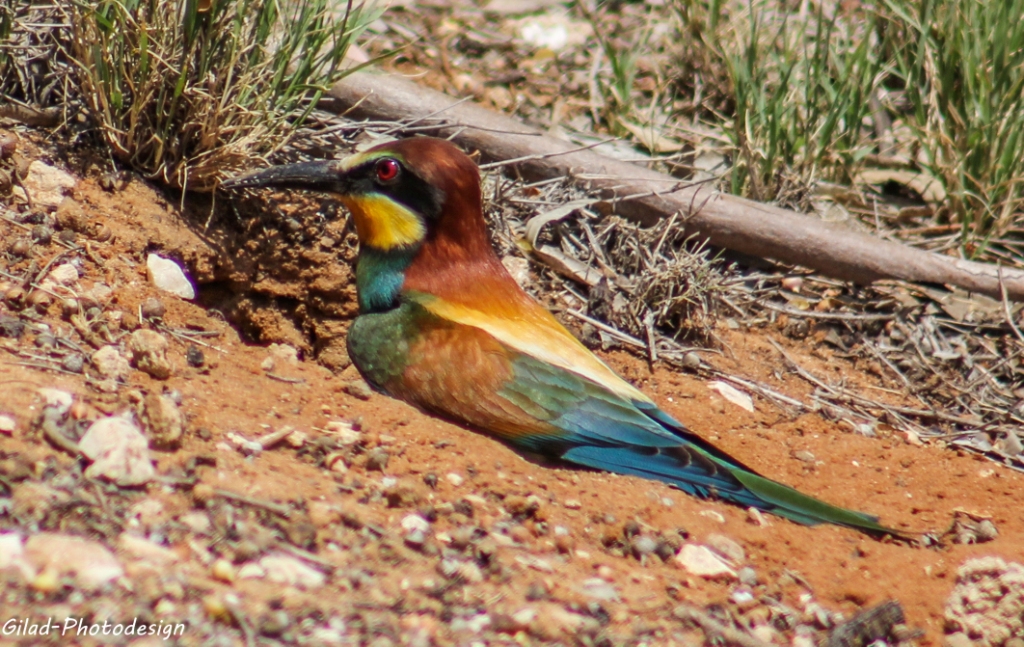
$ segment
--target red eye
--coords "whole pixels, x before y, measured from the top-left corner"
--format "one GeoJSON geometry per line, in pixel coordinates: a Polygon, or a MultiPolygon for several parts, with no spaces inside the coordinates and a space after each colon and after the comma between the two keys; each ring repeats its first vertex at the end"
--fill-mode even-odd
{"type": "Polygon", "coordinates": [[[380,159],[376,166],[376,171],[377,177],[380,182],[389,182],[398,177],[400,166],[396,160],[390,158],[380,159]]]}

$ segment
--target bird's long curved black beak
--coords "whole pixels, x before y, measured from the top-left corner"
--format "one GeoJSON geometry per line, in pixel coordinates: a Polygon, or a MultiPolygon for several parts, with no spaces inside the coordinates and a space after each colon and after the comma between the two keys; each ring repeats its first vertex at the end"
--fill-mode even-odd
{"type": "Polygon", "coordinates": [[[274,187],[343,193],[346,185],[344,170],[338,160],[322,160],[277,166],[243,176],[227,180],[220,184],[221,188],[232,190],[236,189],[274,187]]]}

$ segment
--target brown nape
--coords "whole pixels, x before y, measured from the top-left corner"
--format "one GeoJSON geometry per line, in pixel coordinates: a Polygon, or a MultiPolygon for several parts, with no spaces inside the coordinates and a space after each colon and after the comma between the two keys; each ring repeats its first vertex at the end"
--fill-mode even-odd
{"type": "Polygon", "coordinates": [[[479,172],[475,163],[448,141],[430,138],[415,138],[392,143],[392,150],[404,158],[408,166],[429,183],[442,189],[446,197],[439,220],[429,228],[427,240],[406,272],[404,289],[425,292],[452,302],[482,307],[494,312],[504,310],[523,300],[533,303],[510,276],[494,252],[482,214],[481,193],[479,172]]]}

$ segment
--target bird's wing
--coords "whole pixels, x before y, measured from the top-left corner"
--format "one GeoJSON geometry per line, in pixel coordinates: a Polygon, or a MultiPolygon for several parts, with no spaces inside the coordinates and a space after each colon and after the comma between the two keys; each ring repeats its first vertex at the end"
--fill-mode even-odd
{"type": "Polygon", "coordinates": [[[521,448],[590,467],[668,480],[692,494],[736,499],[746,488],[731,472],[746,467],[692,433],[614,373],[581,345],[582,354],[570,342],[578,343],[567,331],[563,340],[545,329],[512,335],[510,328],[491,321],[482,326],[483,315],[470,316],[453,308],[438,307],[439,299],[425,300],[433,317],[420,319],[416,340],[409,345],[406,366],[401,376],[385,387],[391,395],[415,404],[428,411],[472,425],[521,448]],[[519,347],[512,347],[493,331],[499,331],[504,338],[514,338],[519,347]],[[460,314],[461,322],[441,316],[440,312],[460,314]],[[540,358],[525,351],[543,349],[540,358]],[[571,359],[584,359],[582,371],[571,359]],[[619,388],[613,392],[608,382],[619,388]],[[604,383],[594,380],[595,373],[604,383]]]}
{"type": "Polygon", "coordinates": [[[483,330],[509,348],[585,377],[613,392],[628,399],[651,402],[647,396],[621,378],[590,351],[545,309],[525,295],[510,295],[503,308],[493,308],[501,314],[494,314],[487,309],[474,307],[420,293],[408,295],[428,311],[444,320],[483,330]]]}
{"type": "Polygon", "coordinates": [[[878,533],[890,532],[872,516],[832,506],[762,476],[695,435],[622,380],[584,348],[584,356],[569,343],[571,335],[558,346],[559,337],[542,329],[528,335],[512,326],[452,308],[437,307],[437,300],[427,300],[432,317],[423,320],[415,342],[410,345],[405,371],[388,391],[431,412],[466,423],[524,449],[586,467],[665,481],[695,496],[719,498],[779,514],[804,524],[829,522],[878,533]],[[609,387],[607,374],[628,387],[615,390],[609,387]],[[582,371],[570,359],[588,357],[582,371]],[[462,321],[440,316],[455,313],[462,321]],[[515,346],[504,341],[513,338],[515,346]]]}

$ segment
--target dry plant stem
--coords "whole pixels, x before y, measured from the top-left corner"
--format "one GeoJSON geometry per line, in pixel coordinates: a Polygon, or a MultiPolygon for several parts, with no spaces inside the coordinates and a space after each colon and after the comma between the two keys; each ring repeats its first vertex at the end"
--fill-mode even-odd
{"type": "Polygon", "coordinates": [[[240,503],[260,508],[287,518],[291,516],[291,510],[288,506],[270,501],[259,499],[224,489],[216,488],[213,493],[219,497],[240,503]]]}
{"type": "Polygon", "coordinates": [[[1001,283],[1009,299],[1024,300],[1024,271],[1003,269],[1001,282],[996,266],[942,256],[864,234],[805,215],[721,193],[703,185],[689,185],[667,175],[634,164],[618,161],[554,138],[510,118],[397,77],[363,72],[352,74],[334,86],[320,107],[356,119],[420,122],[432,114],[439,117],[434,134],[448,136],[465,148],[480,149],[485,163],[517,159],[516,170],[529,181],[561,176],[575,177],[578,183],[611,199],[619,198],[615,205],[619,214],[647,226],[681,212],[686,232],[708,240],[713,245],[746,254],[804,266],[833,277],[862,284],[885,278],[953,285],[999,298],[1001,283]],[[623,201],[622,196],[643,196],[623,201]]]}

